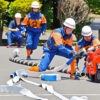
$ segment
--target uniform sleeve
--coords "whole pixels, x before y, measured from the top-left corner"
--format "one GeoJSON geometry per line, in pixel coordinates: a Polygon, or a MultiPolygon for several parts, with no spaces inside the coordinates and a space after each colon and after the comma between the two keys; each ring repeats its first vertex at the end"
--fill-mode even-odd
{"type": "Polygon", "coordinates": [[[47,27],[47,24],[45,23],[40,25],[42,26],[42,32],[45,32],[47,27]]]}
{"type": "Polygon", "coordinates": [[[71,52],[73,51],[69,49],[64,46],[63,45],[62,39],[63,41],[61,34],[59,33],[54,33],[52,37],[53,37],[56,45],[59,52],[63,52],[67,54],[66,55],[70,56],[69,55],[71,56],[71,52]]]}
{"type": "Polygon", "coordinates": [[[61,41],[63,41],[62,37],[60,33],[54,33],[52,36],[54,40],[56,45],[63,44],[63,42],[61,41]]]}
{"type": "Polygon", "coordinates": [[[69,41],[68,45],[72,46],[73,36],[73,34],[69,40],[69,41]]]}
{"type": "Polygon", "coordinates": [[[41,22],[42,24],[47,23],[46,19],[44,15],[42,15],[41,22]]]}
{"type": "Polygon", "coordinates": [[[13,34],[17,36],[22,35],[20,31],[14,31],[13,34]]]}
{"type": "Polygon", "coordinates": [[[29,19],[27,15],[26,16],[22,22],[23,25],[27,25],[29,21],[29,19]]]}
{"type": "Polygon", "coordinates": [[[47,22],[45,17],[43,16],[45,15],[42,15],[41,24],[42,28],[42,32],[45,32],[47,26],[47,22]]]}
{"type": "MultiPolygon", "coordinates": [[[[75,51],[79,51],[80,49],[78,46],[78,44],[76,42],[75,51]]],[[[79,58],[76,58],[76,66],[78,66],[79,60],[79,58]]]]}
{"type": "Polygon", "coordinates": [[[93,40],[93,46],[95,46],[99,44],[100,44],[100,42],[97,38],[93,40]]]}
{"type": "Polygon", "coordinates": [[[13,28],[14,24],[13,21],[10,21],[8,28],[13,28]]]}

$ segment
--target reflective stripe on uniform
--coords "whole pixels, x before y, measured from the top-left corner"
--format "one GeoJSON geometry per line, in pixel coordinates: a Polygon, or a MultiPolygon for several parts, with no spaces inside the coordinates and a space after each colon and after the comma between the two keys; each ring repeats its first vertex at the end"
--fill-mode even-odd
{"type": "Polygon", "coordinates": [[[47,44],[46,42],[46,47],[50,49],[53,49],[47,45],[47,44]]]}
{"type": "MultiPolygon", "coordinates": [[[[83,40],[80,40],[80,43],[79,42],[76,44],[75,49],[77,51],[84,48],[87,50],[89,48],[93,46],[98,45],[100,43],[100,41],[97,39],[98,38],[92,37],[93,40],[91,41],[90,45],[88,45],[86,46],[83,44],[83,42],[82,42],[83,40]],[[82,43],[81,42],[82,42],[82,43]]],[[[85,40],[84,40],[85,41],[85,40]]]]}
{"type": "Polygon", "coordinates": [[[30,15],[33,13],[29,13],[28,16],[27,14],[22,23],[24,25],[28,25],[28,23],[30,27],[35,28],[41,28],[41,24],[42,24],[46,23],[46,19],[43,14],[39,13],[38,18],[34,19],[36,18],[31,18],[34,16],[30,15]]]}

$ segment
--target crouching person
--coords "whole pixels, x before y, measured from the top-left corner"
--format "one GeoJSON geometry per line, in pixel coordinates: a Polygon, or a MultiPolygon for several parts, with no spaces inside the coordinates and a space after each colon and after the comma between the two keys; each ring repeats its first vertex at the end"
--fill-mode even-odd
{"type": "MultiPolygon", "coordinates": [[[[55,55],[57,55],[68,58],[70,59],[73,55],[72,51],[73,52],[74,51],[72,47],[72,45],[73,37],[72,32],[75,28],[75,22],[72,18],[68,18],[68,20],[67,18],[63,24],[63,27],[56,29],[53,30],[51,34],[43,48],[43,53],[40,64],[39,66],[34,66],[26,70],[32,71],[39,72],[45,71],[48,67],[55,55]]],[[[75,79],[79,80],[79,77],[75,74],[76,64],[76,59],[74,59],[74,61],[70,64],[71,68],[71,74],[70,79],[75,79]]]]}
{"type": "MultiPolygon", "coordinates": [[[[100,43],[98,39],[94,36],[93,37],[93,33],[92,30],[90,26],[84,26],[82,29],[81,35],[83,36],[81,40],[78,41],[75,47],[76,52],[77,51],[84,48],[86,49],[87,52],[90,47],[98,45],[100,43]]],[[[86,63],[84,63],[84,68],[83,66],[82,74],[84,74],[85,76],[86,72],[86,63]]],[[[86,53],[84,61],[86,62],[87,57],[88,53],[86,53]]],[[[77,66],[78,68],[79,58],[77,58],[77,59],[77,64],[76,62],[77,66]]]]}
{"type": "Polygon", "coordinates": [[[21,23],[21,14],[20,13],[16,13],[15,16],[15,20],[12,20],[9,24],[7,35],[8,43],[7,48],[11,47],[12,46],[12,42],[16,42],[17,43],[17,47],[20,47],[22,43],[23,43],[25,39],[24,39],[23,35],[25,35],[25,28],[21,23]]]}

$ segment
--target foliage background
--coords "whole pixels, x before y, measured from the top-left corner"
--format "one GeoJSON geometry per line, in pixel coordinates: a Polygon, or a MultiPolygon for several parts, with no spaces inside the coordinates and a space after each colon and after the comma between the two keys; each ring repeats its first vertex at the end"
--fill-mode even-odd
{"type": "MultiPolygon", "coordinates": [[[[27,13],[31,11],[30,7],[32,2],[34,1],[38,1],[40,3],[41,7],[40,11],[44,14],[47,20],[47,29],[51,29],[49,30],[60,27],[61,26],[60,22],[58,18],[59,16],[57,15],[58,11],[58,2],[62,0],[0,0],[0,46],[2,42],[2,39],[3,27],[7,27],[11,19],[12,20],[14,18],[14,14],[17,12],[20,12],[22,14],[23,18],[24,18],[24,17],[27,13]]],[[[91,10],[92,13],[96,14],[100,14],[100,0],[84,0],[87,4],[91,10]]],[[[74,30],[74,34],[77,36],[79,36],[80,35],[82,26],[86,24],[90,24],[92,22],[89,18],[89,20],[85,20],[87,21],[84,23],[83,22],[78,25],[77,26],[76,30],[74,30]]]]}
{"type": "MultiPolygon", "coordinates": [[[[38,1],[40,3],[40,1],[38,0],[16,0],[12,2],[11,2],[9,6],[8,12],[10,17],[13,18],[16,12],[17,13],[18,12],[22,14],[23,17],[28,13],[31,11],[31,3],[34,1],[38,1]]],[[[40,4],[40,8],[41,8],[42,4],[40,4]]]]}
{"type": "Polygon", "coordinates": [[[86,0],[87,3],[90,8],[91,8],[92,12],[92,13],[96,14],[100,14],[100,0],[86,0]]]}

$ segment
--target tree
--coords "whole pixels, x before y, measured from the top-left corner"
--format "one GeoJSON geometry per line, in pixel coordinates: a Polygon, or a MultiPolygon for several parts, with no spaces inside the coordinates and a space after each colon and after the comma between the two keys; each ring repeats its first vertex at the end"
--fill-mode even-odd
{"type": "Polygon", "coordinates": [[[2,45],[2,35],[3,31],[4,19],[4,15],[7,9],[9,2],[8,2],[4,0],[0,0],[0,45],[2,45]]]}
{"type": "Polygon", "coordinates": [[[76,36],[77,40],[79,40],[81,36],[80,34],[81,32],[81,28],[84,26],[82,25],[89,24],[89,20],[86,19],[88,19],[88,15],[90,11],[90,10],[85,1],[83,0],[59,0],[58,7],[58,17],[60,21],[61,25],[65,19],[69,17],[73,18],[76,22],[77,26],[76,27],[76,31],[75,29],[74,33],[76,36]]]}
{"type": "Polygon", "coordinates": [[[58,28],[60,26],[60,22],[57,15],[58,11],[57,9],[58,5],[58,0],[52,0],[53,10],[53,28],[58,28]]]}
{"type": "Polygon", "coordinates": [[[43,6],[42,6],[41,10],[42,12],[45,16],[47,20],[47,28],[51,29],[52,28],[53,29],[59,27],[59,20],[57,16],[57,12],[58,0],[40,0],[43,6]]]}
{"type": "Polygon", "coordinates": [[[100,0],[86,0],[86,1],[93,13],[98,14],[100,14],[100,0]]]}
{"type": "Polygon", "coordinates": [[[53,24],[53,11],[52,0],[40,0],[42,4],[41,11],[45,16],[47,20],[47,28],[50,29],[54,26],[52,26],[53,24]]]}
{"type": "MultiPolygon", "coordinates": [[[[40,4],[40,1],[38,0],[15,0],[13,3],[12,1],[9,7],[9,11],[8,11],[10,15],[10,17],[12,17],[13,18],[16,12],[17,13],[18,12],[22,14],[22,16],[24,16],[31,11],[30,6],[31,8],[31,3],[34,1],[38,1],[40,4]]],[[[42,6],[41,3],[40,6],[42,6]]]]}

